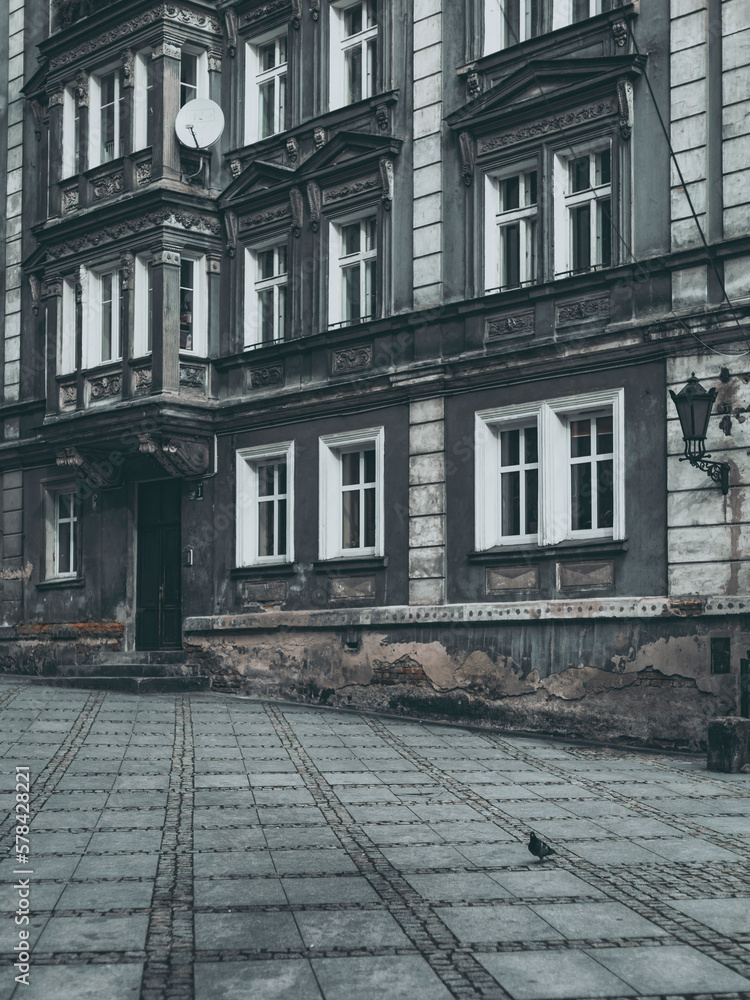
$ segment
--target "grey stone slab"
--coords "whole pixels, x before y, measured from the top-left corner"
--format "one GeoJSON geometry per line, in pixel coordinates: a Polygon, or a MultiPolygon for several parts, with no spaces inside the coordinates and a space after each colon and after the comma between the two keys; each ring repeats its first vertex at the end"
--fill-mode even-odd
{"type": "Polygon", "coordinates": [[[195,914],[194,921],[196,950],[235,950],[272,951],[302,948],[302,942],[292,914],[284,912],[265,912],[199,913],[195,914]]]}
{"type": "MultiPolygon", "coordinates": [[[[81,859],[81,855],[77,854],[71,855],[47,855],[34,858],[32,854],[32,864],[27,866],[34,881],[64,879],[70,877],[75,870],[81,859]]],[[[15,881],[17,877],[12,873],[19,867],[13,858],[0,863],[0,885],[3,880],[15,881]]]]}
{"type": "Polygon", "coordinates": [[[117,832],[95,832],[91,838],[87,850],[95,854],[152,852],[156,853],[160,850],[162,838],[162,830],[136,830],[121,833],[117,832]]]}
{"type": "Polygon", "coordinates": [[[311,963],[326,1000],[384,1000],[450,1000],[451,995],[421,956],[396,955],[381,957],[351,957],[314,959],[311,963]]]}
{"type": "Polygon", "coordinates": [[[194,882],[194,901],[197,908],[227,908],[237,906],[261,906],[285,904],[286,898],[280,880],[256,878],[212,879],[196,878],[194,882]]]}
{"type": "Polygon", "coordinates": [[[708,817],[698,820],[702,826],[730,837],[739,836],[745,836],[750,834],[750,811],[744,815],[724,816],[708,817]]]}
{"type": "Polygon", "coordinates": [[[305,874],[351,872],[357,872],[355,864],[343,849],[321,849],[319,850],[275,850],[271,852],[275,870],[279,874],[305,874]]]}
{"type": "Polygon", "coordinates": [[[469,902],[481,900],[507,899],[513,897],[511,893],[488,874],[471,872],[462,872],[455,874],[448,873],[434,874],[410,874],[405,876],[406,880],[425,900],[447,902],[469,902]]]}
{"type": "Polygon", "coordinates": [[[56,910],[86,910],[103,911],[119,909],[140,909],[150,907],[153,893],[154,882],[151,880],[104,883],[68,883],[56,904],[56,910]]]}
{"type": "Polygon", "coordinates": [[[250,774],[272,774],[276,775],[285,774],[296,774],[297,770],[294,764],[291,760],[277,759],[271,759],[257,760],[251,757],[247,757],[242,759],[242,767],[250,774]]]}
{"type": "Polygon", "coordinates": [[[301,958],[287,960],[240,962],[198,963],[194,964],[194,1000],[292,1000],[324,1000],[309,963],[301,958]]]}
{"type": "Polygon", "coordinates": [[[247,762],[240,757],[234,759],[226,759],[222,760],[212,759],[204,759],[196,758],[194,765],[195,775],[214,775],[217,777],[230,774],[245,774],[247,771],[247,762]]]}
{"type": "MultiPolygon", "coordinates": [[[[625,819],[632,818],[638,818],[638,814],[619,803],[604,798],[600,799],[592,799],[570,800],[565,802],[564,806],[558,806],[569,816],[594,819],[605,818],[625,819]]],[[[547,803],[551,806],[555,803],[547,803]]]]}
{"type": "Polygon", "coordinates": [[[143,969],[143,963],[113,964],[76,964],[65,965],[34,965],[29,987],[19,986],[16,996],[32,1000],[80,1000],[131,1000],[139,995],[143,969]]]}
{"type": "Polygon", "coordinates": [[[469,806],[460,803],[439,805],[427,803],[423,804],[417,804],[411,807],[418,817],[428,822],[433,823],[444,821],[484,821],[483,815],[469,806]]]}
{"type": "Polygon", "coordinates": [[[351,910],[343,912],[323,911],[301,911],[295,913],[295,919],[306,947],[324,950],[335,949],[377,948],[390,946],[409,947],[411,943],[392,916],[388,912],[369,911],[361,912],[351,910]]]}
{"type": "Polygon", "coordinates": [[[269,787],[302,786],[303,782],[302,777],[298,774],[253,773],[248,775],[249,784],[251,788],[264,787],[269,787]]]}
{"type": "MultiPolygon", "coordinates": [[[[50,882],[39,882],[33,879],[30,886],[30,898],[31,912],[37,914],[52,910],[64,888],[62,884],[50,882]]],[[[0,883],[0,913],[10,914],[15,912],[18,908],[19,902],[18,890],[14,887],[16,883],[9,880],[0,883]]],[[[15,876],[16,880],[24,876],[15,876]]]]}
{"type": "Polygon", "coordinates": [[[316,827],[309,826],[297,828],[291,827],[287,828],[281,827],[275,828],[266,826],[263,831],[268,848],[329,847],[341,848],[341,843],[335,832],[327,827],[316,827]]]}
{"type": "Polygon", "coordinates": [[[368,780],[371,781],[377,777],[385,783],[397,787],[400,785],[419,785],[421,784],[430,785],[434,783],[434,778],[427,774],[420,772],[381,770],[376,770],[368,780]]]}
{"type": "Polygon", "coordinates": [[[105,773],[97,775],[73,775],[67,774],[61,778],[57,786],[59,791],[70,790],[109,790],[115,786],[116,779],[114,775],[105,773]]]}
{"type": "Polygon", "coordinates": [[[307,824],[311,825],[324,823],[325,819],[319,808],[312,806],[278,806],[258,807],[258,821],[265,826],[273,826],[293,824],[307,824]]]}
{"type": "Polygon", "coordinates": [[[596,797],[595,793],[587,788],[566,783],[558,785],[544,785],[536,784],[533,786],[525,786],[533,795],[563,802],[579,799],[587,799],[596,797]]]}
{"type": "Polygon", "coordinates": [[[226,774],[222,775],[210,774],[196,774],[194,780],[194,787],[202,789],[233,788],[246,789],[249,787],[247,774],[226,774]]]}
{"type": "Polygon", "coordinates": [[[503,842],[495,845],[480,844],[476,845],[460,845],[456,850],[472,864],[481,867],[496,868],[526,866],[540,863],[529,852],[525,844],[503,842]]]}
{"type": "Polygon", "coordinates": [[[148,915],[116,916],[118,917],[100,916],[51,917],[48,922],[35,948],[36,953],[45,953],[85,951],[131,951],[144,949],[148,924],[148,915]]]}
{"type": "Polygon", "coordinates": [[[391,864],[398,870],[407,870],[431,868],[438,869],[447,868],[451,869],[467,867],[467,859],[453,847],[441,845],[437,846],[427,845],[423,847],[394,847],[382,848],[382,853],[391,864]]]}
{"type": "Polygon", "coordinates": [[[257,805],[314,805],[315,801],[309,791],[303,787],[289,787],[287,788],[258,788],[253,793],[257,805]]]}
{"type": "Polygon", "coordinates": [[[256,826],[233,829],[199,829],[193,831],[193,847],[195,851],[208,851],[212,850],[221,851],[243,850],[247,848],[263,848],[268,845],[262,829],[256,826]]]}
{"type": "Polygon", "coordinates": [[[750,980],[738,974],[689,946],[670,945],[660,947],[606,948],[588,952],[596,961],[633,987],[639,993],[651,995],[662,994],[739,992],[750,990],[750,980]]]}
{"type": "Polygon", "coordinates": [[[598,821],[600,826],[611,833],[622,838],[656,838],[663,837],[672,838],[682,836],[683,832],[676,827],[660,821],[646,817],[636,818],[602,818],[598,821]]]}
{"type": "Polygon", "coordinates": [[[32,832],[47,830],[45,831],[70,830],[75,831],[88,830],[93,831],[101,817],[102,813],[94,810],[52,811],[44,808],[32,819],[32,832]]]}
{"type": "Polygon", "coordinates": [[[322,904],[375,903],[379,901],[379,897],[365,877],[344,875],[339,877],[293,878],[283,878],[281,882],[288,901],[291,905],[309,904],[318,905],[322,904]]]}
{"type": "Polygon", "coordinates": [[[221,828],[239,826],[258,826],[258,811],[254,808],[245,808],[195,807],[193,814],[193,828],[221,828]]]}
{"type": "Polygon", "coordinates": [[[165,822],[165,810],[161,809],[133,808],[132,809],[122,810],[105,809],[102,813],[96,829],[159,829],[163,827],[165,822]]]}
{"type": "Polygon", "coordinates": [[[562,870],[536,865],[528,871],[492,873],[491,877],[516,897],[526,899],[547,898],[559,896],[572,897],[595,897],[604,898],[604,893],[571,873],[562,870]]]}
{"type": "Polygon", "coordinates": [[[30,839],[30,845],[35,859],[41,855],[69,853],[80,853],[84,851],[94,833],[88,831],[77,832],[59,833],[50,832],[46,833],[33,832],[30,839]]]}
{"type": "Polygon", "coordinates": [[[671,861],[705,862],[720,861],[738,861],[746,859],[746,852],[742,850],[734,851],[727,850],[700,838],[690,837],[670,839],[666,838],[642,840],[634,842],[666,860],[671,861]]]}
{"type": "Polygon", "coordinates": [[[475,958],[515,1000],[584,1000],[595,997],[634,995],[635,991],[614,975],[605,969],[582,951],[573,949],[565,952],[523,952],[492,954],[475,954],[475,958]]]}
{"type": "Polygon", "coordinates": [[[495,784],[473,783],[468,787],[489,801],[502,803],[506,801],[531,800],[537,800],[537,794],[526,786],[509,783],[505,784],[493,783],[495,784]]]}
{"type": "Polygon", "coordinates": [[[45,803],[44,810],[97,810],[103,808],[108,798],[108,791],[65,791],[51,794],[45,803]]]}
{"type": "Polygon", "coordinates": [[[545,800],[525,799],[520,801],[505,800],[497,806],[505,815],[525,821],[549,819],[569,819],[573,818],[571,810],[556,803],[545,800]]]}
{"type": "Polygon", "coordinates": [[[138,854],[133,856],[120,855],[83,856],[73,874],[74,880],[78,881],[94,879],[107,879],[129,877],[149,879],[155,877],[158,863],[158,856],[151,854],[138,854]]]}
{"type": "Polygon", "coordinates": [[[367,824],[362,827],[364,833],[371,839],[374,844],[381,845],[412,844],[417,845],[432,845],[445,843],[445,839],[437,832],[425,823],[414,822],[410,824],[367,824]]]}
{"type": "Polygon", "coordinates": [[[551,843],[563,841],[569,841],[586,840],[611,837],[612,833],[601,825],[588,819],[579,818],[569,820],[541,821],[535,825],[535,832],[544,839],[551,843]]]}
{"type": "Polygon", "coordinates": [[[570,844],[569,849],[575,854],[593,863],[605,866],[625,864],[631,865],[642,864],[655,864],[663,862],[663,858],[654,852],[629,841],[620,840],[618,841],[577,841],[570,844]]]}
{"type": "Polygon", "coordinates": [[[201,789],[194,792],[194,806],[195,810],[205,807],[225,807],[250,808],[255,805],[255,794],[248,789],[201,789]]]}
{"type": "Polygon", "coordinates": [[[530,908],[569,939],[601,938],[606,939],[662,937],[668,933],[652,922],[642,917],[621,903],[613,902],[535,904],[530,908]]]}
{"type": "Polygon", "coordinates": [[[527,906],[497,904],[490,906],[458,906],[435,910],[436,914],[441,919],[460,942],[473,944],[484,943],[495,944],[499,942],[561,940],[564,936],[527,906]]]}
{"type": "Polygon", "coordinates": [[[680,912],[728,937],[750,934],[750,900],[746,897],[734,898],[670,900],[669,905],[680,912]]]}
{"type": "Polygon", "coordinates": [[[479,822],[448,821],[431,823],[430,827],[448,843],[496,843],[514,841],[513,836],[492,822],[479,822]]]}
{"type": "Polygon", "coordinates": [[[207,851],[203,853],[195,853],[193,857],[194,877],[225,876],[272,875],[275,871],[269,852],[265,850],[239,851],[207,851]]]}
{"type": "Polygon", "coordinates": [[[108,809],[155,808],[165,808],[167,803],[167,791],[154,789],[123,790],[117,789],[109,795],[106,805],[108,809]]]}
{"type": "Polygon", "coordinates": [[[354,820],[359,823],[383,823],[414,822],[418,819],[417,815],[411,808],[404,805],[351,805],[348,811],[354,820]]]}

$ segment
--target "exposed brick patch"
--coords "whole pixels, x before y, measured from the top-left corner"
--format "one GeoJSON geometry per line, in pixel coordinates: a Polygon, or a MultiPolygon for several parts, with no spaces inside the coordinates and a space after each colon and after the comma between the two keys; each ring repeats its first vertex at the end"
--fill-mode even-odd
{"type": "Polygon", "coordinates": [[[122,641],[124,634],[124,624],[112,621],[61,623],[42,624],[28,623],[18,626],[17,637],[24,638],[74,640],[84,638],[114,638],[122,641]]]}
{"type": "Polygon", "coordinates": [[[411,657],[405,655],[393,662],[377,660],[373,663],[373,683],[384,685],[406,684],[413,685],[428,683],[428,679],[421,665],[411,657]]]}

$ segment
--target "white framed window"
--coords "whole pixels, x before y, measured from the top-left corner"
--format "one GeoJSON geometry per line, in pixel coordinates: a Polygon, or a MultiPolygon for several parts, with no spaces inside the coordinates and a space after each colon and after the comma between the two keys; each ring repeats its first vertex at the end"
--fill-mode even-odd
{"type": "Polygon", "coordinates": [[[597,148],[582,151],[579,155],[559,154],[555,157],[554,197],[555,201],[555,269],[557,275],[583,272],[598,268],[611,266],[613,257],[612,246],[612,145],[608,141],[597,148]]]}
{"type": "Polygon", "coordinates": [[[244,340],[245,347],[253,347],[280,341],[285,338],[288,297],[288,246],[285,242],[270,246],[246,250],[245,261],[245,295],[244,340]]]}
{"type": "Polygon", "coordinates": [[[248,144],[284,131],[286,126],[286,108],[288,57],[288,34],[286,29],[281,33],[248,42],[246,48],[245,142],[248,144]]]}
{"type": "Polygon", "coordinates": [[[486,179],[485,270],[485,291],[494,291],[532,283],[538,281],[538,246],[539,240],[537,174],[536,168],[502,176],[488,175],[486,179]]]}
{"type": "Polygon", "coordinates": [[[80,135],[79,112],[76,96],[76,92],[74,86],[67,86],[63,92],[63,130],[62,171],[61,180],[78,174],[80,169],[80,135]]]}
{"type": "Polygon", "coordinates": [[[284,442],[273,446],[242,449],[237,452],[237,479],[236,486],[237,520],[236,565],[243,566],[294,562],[293,518],[294,480],[294,442],[284,442]]]}
{"type": "Polygon", "coordinates": [[[618,389],[476,413],[475,442],[476,549],[480,551],[505,545],[553,545],[568,539],[625,538],[624,455],[624,390],[618,389]]]}
{"type": "Polygon", "coordinates": [[[377,0],[360,0],[360,2],[333,4],[331,8],[331,44],[329,105],[332,109],[345,106],[374,95],[377,91],[377,67],[378,23],[377,0]]]}
{"type": "Polygon", "coordinates": [[[340,326],[369,320],[377,315],[377,216],[370,216],[363,218],[330,224],[329,275],[329,326],[340,326]]]}
{"type": "Polygon", "coordinates": [[[122,272],[118,268],[104,266],[99,269],[90,269],[86,271],[83,293],[84,297],[84,368],[90,368],[113,361],[118,360],[122,357],[122,339],[124,334],[123,309],[124,304],[123,289],[124,284],[122,272]]]}
{"type": "Polygon", "coordinates": [[[133,150],[137,151],[153,145],[156,119],[154,104],[153,67],[150,50],[136,53],[134,64],[134,111],[133,150]]]}
{"type": "Polygon", "coordinates": [[[207,302],[208,294],[206,264],[206,257],[194,258],[182,256],[180,266],[180,351],[206,356],[207,350],[207,323],[208,317],[207,302]]]}
{"type": "Polygon", "coordinates": [[[62,282],[61,315],[59,329],[57,356],[57,374],[70,374],[76,370],[76,308],[75,279],[66,276],[62,282]]]}
{"type": "Polygon", "coordinates": [[[89,168],[117,159],[124,153],[126,146],[126,130],[128,126],[128,117],[126,113],[124,78],[124,70],[120,67],[92,74],[89,79],[89,168]]]}
{"type": "Polygon", "coordinates": [[[146,256],[136,256],[134,270],[134,313],[135,317],[134,332],[134,357],[140,357],[152,352],[154,323],[153,308],[153,286],[154,270],[152,262],[146,256]]]}
{"type": "Polygon", "coordinates": [[[320,437],[320,508],[319,543],[321,559],[345,557],[382,556],[384,551],[384,488],[383,477],[384,455],[384,427],[320,437]]]}
{"type": "Polygon", "coordinates": [[[54,489],[46,489],[44,496],[46,548],[46,556],[45,579],[77,578],[79,574],[79,531],[80,507],[75,488],[69,485],[54,489]]]}
{"type": "Polygon", "coordinates": [[[555,0],[553,27],[557,27],[581,21],[607,10],[611,10],[614,5],[613,0],[555,0]]]}
{"type": "Polygon", "coordinates": [[[484,9],[484,54],[488,54],[517,44],[541,33],[543,29],[543,21],[544,5],[543,0],[485,0],[484,9]]]}
{"type": "Polygon", "coordinates": [[[190,101],[199,98],[209,98],[208,56],[206,51],[193,51],[189,49],[182,49],[180,60],[180,103],[181,107],[190,101]]]}

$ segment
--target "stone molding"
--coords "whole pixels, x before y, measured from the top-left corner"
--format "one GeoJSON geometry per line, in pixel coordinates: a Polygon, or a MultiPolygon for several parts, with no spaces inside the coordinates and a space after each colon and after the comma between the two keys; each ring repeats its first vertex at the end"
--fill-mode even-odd
{"type": "Polygon", "coordinates": [[[479,139],[479,155],[483,155],[516,143],[535,138],[579,124],[618,113],[618,102],[611,100],[603,100],[591,105],[525,125],[514,130],[479,139]]]}

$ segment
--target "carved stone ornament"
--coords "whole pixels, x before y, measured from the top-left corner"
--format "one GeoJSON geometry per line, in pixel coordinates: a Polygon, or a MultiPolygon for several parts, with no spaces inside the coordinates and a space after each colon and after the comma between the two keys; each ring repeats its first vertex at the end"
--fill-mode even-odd
{"type": "Polygon", "coordinates": [[[616,21],[612,23],[612,31],[615,43],[619,47],[623,47],[626,43],[628,35],[628,29],[625,21],[616,21]]]}
{"type": "Polygon", "coordinates": [[[156,60],[160,58],[170,58],[179,61],[181,58],[181,45],[168,41],[164,41],[155,45],[152,51],[151,56],[152,60],[156,60]]]}
{"type": "Polygon", "coordinates": [[[134,82],[135,55],[132,49],[127,49],[121,52],[120,56],[123,67],[123,88],[134,88],[134,82]]]}
{"type": "Polygon", "coordinates": [[[180,364],[179,384],[181,388],[196,389],[203,391],[205,389],[206,371],[205,366],[187,365],[180,364]]]}
{"type": "Polygon", "coordinates": [[[304,206],[302,194],[298,188],[292,188],[290,191],[290,203],[292,219],[292,233],[297,239],[300,235],[302,230],[304,206]]]}
{"type": "Polygon", "coordinates": [[[77,402],[77,388],[75,384],[70,385],[64,385],[60,386],[60,407],[64,409],[65,408],[75,407],[77,402]]]}
{"type": "Polygon", "coordinates": [[[585,321],[608,318],[610,313],[609,300],[608,296],[586,299],[576,302],[559,305],[556,312],[556,326],[560,326],[585,321]]]}
{"type": "Polygon", "coordinates": [[[390,110],[387,104],[376,105],[375,112],[376,121],[379,129],[386,132],[390,126],[390,110]]]}
{"type": "Polygon", "coordinates": [[[632,133],[634,117],[633,106],[633,86],[631,82],[623,80],[619,80],[617,86],[618,103],[620,116],[619,125],[621,134],[624,140],[628,140],[632,133]]]}
{"type": "Polygon", "coordinates": [[[515,314],[499,317],[492,317],[487,320],[486,334],[487,340],[517,336],[533,336],[535,315],[534,310],[530,310],[515,314]]]}
{"type": "Polygon", "coordinates": [[[236,249],[238,233],[238,219],[236,213],[231,210],[226,210],[224,214],[224,222],[226,234],[226,250],[229,257],[232,258],[236,255],[236,249]]]}
{"type": "Polygon", "coordinates": [[[255,215],[243,217],[240,224],[240,229],[245,230],[249,229],[285,218],[291,214],[289,205],[285,205],[275,209],[269,210],[255,215]]]}
{"type": "Polygon", "coordinates": [[[186,212],[177,212],[170,208],[162,208],[146,214],[127,216],[115,225],[102,227],[68,241],[49,246],[48,251],[49,258],[56,259],[79,255],[84,251],[127,238],[142,231],[157,228],[161,226],[178,227],[186,231],[207,233],[220,238],[223,228],[222,224],[218,217],[194,214],[186,212]]]}
{"type": "Polygon", "coordinates": [[[210,52],[208,54],[208,71],[214,73],[221,73],[221,54],[210,52]]]}
{"type": "Polygon", "coordinates": [[[62,188],[61,192],[62,202],[62,212],[65,214],[78,208],[79,202],[79,190],[77,182],[73,185],[68,187],[62,188]]]}
{"type": "Polygon", "coordinates": [[[140,186],[147,184],[150,182],[152,174],[152,162],[149,160],[137,163],[136,168],[136,183],[140,186]]]}
{"type": "Polygon", "coordinates": [[[325,128],[321,127],[315,127],[313,134],[313,140],[316,150],[320,150],[327,143],[327,132],[325,128]]]}
{"type": "Polygon", "coordinates": [[[272,386],[284,386],[284,369],[282,364],[271,364],[269,365],[250,369],[248,372],[248,383],[251,388],[260,388],[272,386]]]}
{"type": "Polygon", "coordinates": [[[44,298],[60,297],[62,295],[63,287],[62,278],[58,275],[47,277],[44,283],[42,293],[44,298]]]}
{"type": "Polygon", "coordinates": [[[89,486],[98,489],[119,487],[122,482],[122,464],[116,465],[106,458],[85,457],[76,447],[67,447],[56,453],[56,464],[75,473],[76,476],[89,486]]]}
{"type": "Polygon", "coordinates": [[[236,57],[238,36],[238,22],[236,12],[231,8],[225,11],[224,18],[225,33],[227,42],[227,46],[230,58],[236,57]]]}
{"type": "Polygon", "coordinates": [[[80,69],[76,75],[76,90],[77,104],[79,108],[89,107],[89,78],[85,70],[80,69]]]}
{"type": "Polygon", "coordinates": [[[143,454],[153,456],[171,476],[192,478],[206,475],[209,470],[211,451],[206,443],[189,439],[171,438],[162,439],[150,434],[139,434],[139,451],[143,454]]]}
{"type": "Polygon", "coordinates": [[[345,199],[369,190],[377,189],[384,184],[380,173],[377,175],[371,175],[345,184],[340,187],[326,190],[324,194],[323,199],[326,204],[335,201],[345,199]]]}
{"type": "Polygon", "coordinates": [[[372,366],[373,352],[371,344],[332,351],[331,362],[331,370],[333,374],[343,373],[370,368],[372,366]]]}
{"type": "Polygon", "coordinates": [[[394,196],[394,165],[393,161],[387,158],[381,158],[379,164],[381,179],[383,190],[382,201],[385,209],[390,211],[394,196]]]}
{"type": "Polygon", "coordinates": [[[311,225],[314,232],[317,232],[319,228],[322,200],[320,186],[314,181],[309,181],[306,187],[306,191],[311,220],[311,225]]]}
{"type": "Polygon", "coordinates": [[[114,173],[101,176],[91,181],[91,185],[93,196],[95,200],[99,200],[116,195],[122,192],[124,188],[124,183],[122,170],[114,173]]]}
{"type": "Polygon", "coordinates": [[[157,249],[152,255],[152,260],[154,264],[170,265],[179,267],[181,263],[181,256],[179,251],[167,249],[157,249]]]}
{"type": "Polygon", "coordinates": [[[151,390],[153,378],[151,367],[145,368],[135,369],[133,373],[133,388],[136,395],[148,394],[151,390]]]}
{"type": "Polygon", "coordinates": [[[34,134],[37,141],[41,140],[44,122],[44,109],[42,105],[38,100],[34,99],[29,101],[32,113],[34,125],[34,134]]]}
{"type": "MultiPolygon", "coordinates": [[[[290,0],[270,0],[270,1],[258,7],[243,15],[240,19],[240,27],[243,28],[254,25],[258,21],[268,16],[283,10],[291,9],[290,0]]],[[[300,9],[300,18],[301,16],[301,7],[300,9]]]]}
{"type": "Polygon", "coordinates": [[[233,178],[238,177],[242,172],[242,166],[241,161],[237,159],[230,160],[230,170],[233,178]]]}
{"type": "Polygon", "coordinates": [[[290,137],[286,142],[286,151],[289,158],[292,162],[296,162],[299,154],[299,145],[298,140],[294,137],[290,137]]]}
{"type": "Polygon", "coordinates": [[[473,184],[475,153],[475,147],[473,139],[468,132],[461,132],[459,136],[459,141],[462,163],[462,175],[465,186],[469,187],[473,184]]]}
{"type": "Polygon", "coordinates": [[[479,150],[480,155],[504,148],[513,144],[535,138],[554,132],[563,130],[572,126],[614,114],[618,111],[617,104],[612,100],[605,100],[562,114],[547,118],[517,129],[482,139],[479,143],[479,150]]]}
{"type": "Polygon", "coordinates": [[[481,82],[480,77],[476,70],[472,69],[468,73],[466,77],[466,85],[469,98],[472,99],[478,96],[481,90],[481,82]]]}
{"type": "Polygon", "coordinates": [[[121,287],[123,291],[132,291],[134,287],[135,256],[131,253],[124,253],[120,259],[120,267],[121,287]]]}
{"type": "Polygon", "coordinates": [[[302,12],[301,5],[301,0],[291,0],[292,18],[292,25],[295,30],[299,30],[301,23],[302,12]]]}
{"type": "Polygon", "coordinates": [[[321,7],[320,0],[311,0],[310,5],[310,11],[313,21],[318,21],[320,17],[320,13],[321,7]]]}
{"type": "Polygon", "coordinates": [[[35,316],[38,315],[41,296],[41,280],[39,276],[35,274],[29,274],[28,277],[30,288],[33,312],[35,316]]]}
{"type": "Polygon", "coordinates": [[[87,379],[87,384],[89,388],[90,400],[95,401],[120,396],[122,391],[122,376],[120,372],[112,375],[87,379]]]}
{"type": "Polygon", "coordinates": [[[64,102],[64,87],[59,86],[47,94],[47,104],[48,108],[56,106],[63,106],[64,102]]]}

